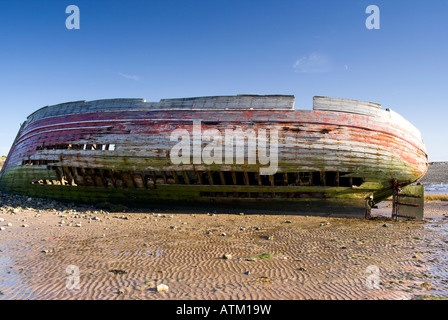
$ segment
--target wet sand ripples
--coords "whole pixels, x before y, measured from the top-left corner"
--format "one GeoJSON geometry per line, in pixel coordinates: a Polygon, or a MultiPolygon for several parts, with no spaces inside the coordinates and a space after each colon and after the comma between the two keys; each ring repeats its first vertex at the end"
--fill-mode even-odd
{"type": "MultiPolygon", "coordinates": [[[[437,236],[420,223],[372,221],[292,216],[270,216],[218,214],[214,216],[168,213],[143,219],[141,214],[126,214],[127,219],[118,219],[113,216],[101,216],[101,221],[84,222],[82,227],[67,226],[57,227],[61,217],[48,213],[36,219],[31,213],[24,212],[30,228],[11,227],[10,231],[0,233],[1,252],[0,259],[0,299],[228,299],[409,299],[428,290],[421,285],[425,273],[434,266],[434,262],[425,263],[413,257],[419,251],[426,252],[429,245],[446,246],[443,239],[433,242],[437,236]],[[380,269],[379,288],[371,291],[366,285],[366,268],[373,265],[380,269]],[[66,280],[73,275],[66,272],[67,266],[76,266],[79,270],[79,290],[68,290],[66,280]],[[157,293],[156,288],[161,282],[169,286],[168,292],[157,293]],[[223,258],[224,253],[232,256],[223,258]]],[[[436,294],[443,294],[447,292],[441,278],[436,294]]],[[[443,278],[447,276],[448,269],[440,265],[437,270],[443,278]]],[[[432,260],[430,254],[422,254],[424,261],[432,260]]],[[[4,215],[5,220],[15,218],[4,215]]]]}

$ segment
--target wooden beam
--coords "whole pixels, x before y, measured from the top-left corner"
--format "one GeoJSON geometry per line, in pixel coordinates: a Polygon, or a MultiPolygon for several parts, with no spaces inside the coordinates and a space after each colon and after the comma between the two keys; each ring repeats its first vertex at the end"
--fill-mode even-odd
{"type": "Polygon", "coordinates": [[[185,171],[183,171],[183,175],[185,183],[189,185],[190,184],[190,180],[187,172],[185,171]]]}
{"type": "Polygon", "coordinates": [[[246,185],[250,185],[250,183],[248,173],[247,171],[244,171],[244,176],[243,174],[244,180],[244,184],[246,185]]]}
{"type": "Polygon", "coordinates": [[[226,181],[224,174],[224,172],[220,171],[219,172],[221,183],[221,185],[225,185],[227,184],[226,181]]]}
{"type": "Polygon", "coordinates": [[[203,185],[203,182],[202,177],[200,172],[196,171],[196,170],[195,168],[194,172],[198,182],[198,184],[203,185]]]}
{"type": "Polygon", "coordinates": [[[161,171],[162,179],[163,177],[164,184],[167,184],[167,179],[166,175],[164,171],[161,171]]]}
{"type": "MultiPolygon", "coordinates": [[[[262,180],[261,175],[257,172],[256,171],[255,175],[258,185],[258,186],[262,186],[262,180]]],[[[262,192],[258,192],[258,197],[261,198],[263,197],[263,193],[262,192]]]]}
{"type": "Polygon", "coordinates": [[[269,179],[271,186],[274,186],[275,184],[274,175],[269,175],[269,179]]]}
{"type": "Polygon", "coordinates": [[[210,185],[214,185],[214,182],[213,177],[211,171],[207,171],[207,175],[208,179],[210,185]]]}
{"type": "Polygon", "coordinates": [[[322,186],[326,186],[326,172],[320,172],[320,176],[321,184],[322,186]]]}
{"type": "Polygon", "coordinates": [[[107,180],[105,179],[103,171],[105,170],[102,169],[97,170],[99,171],[99,174],[101,179],[103,183],[103,185],[104,187],[108,187],[107,180]]]}
{"type": "MultiPolygon", "coordinates": [[[[224,174],[224,172],[220,171],[219,172],[220,177],[221,185],[226,185],[226,180],[224,174]]],[[[227,197],[227,192],[223,192],[223,196],[227,197]]]]}
{"type": "Polygon", "coordinates": [[[171,171],[172,176],[174,180],[175,184],[178,184],[178,177],[176,171],[171,171]]]}
{"type": "Polygon", "coordinates": [[[234,185],[237,185],[237,179],[236,172],[234,171],[231,172],[232,176],[232,181],[234,185]]]}

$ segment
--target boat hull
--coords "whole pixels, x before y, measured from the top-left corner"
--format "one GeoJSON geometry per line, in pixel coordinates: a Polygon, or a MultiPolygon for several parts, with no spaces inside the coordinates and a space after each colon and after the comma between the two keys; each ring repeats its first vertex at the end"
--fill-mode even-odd
{"type": "MultiPolygon", "coordinates": [[[[314,110],[248,108],[244,109],[163,107],[159,105],[146,107],[144,102],[116,102],[123,108],[113,109],[108,99],[87,108],[68,106],[63,113],[62,107],[39,111],[29,117],[20,130],[0,174],[0,191],[64,200],[87,202],[108,202],[132,205],[163,204],[176,205],[200,205],[274,211],[312,214],[364,216],[367,208],[392,194],[392,182],[395,178],[403,186],[413,183],[425,174],[428,164],[425,147],[418,131],[410,124],[391,112],[359,104],[359,110],[368,110],[357,114],[349,111],[347,104],[337,110],[333,101],[327,106],[328,98],[316,100],[314,110]],[[250,154],[250,137],[260,137],[260,133],[265,133],[270,146],[276,143],[278,154],[275,171],[265,175],[261,170],[273,164],[262,164],[258,153],[250,154]],[[181,140],[172,138],[175,131],[188,133],[190,154],[179,164],[173,156],[173,150],[181,140]],[[226,132],[247,134],[241,145],[232,145],[232,162],[226,156],[226,132]],[[202,158],[211,140],[220,142],[213,150],[213,163],[202,158]],[[199,142],[195,145],[195,131],[202,133],[199,142]],[[204,138],[207,132],[221,139],[204,138]],[[242,161],[237,161],[238,152],[243,153],[242,161]],[[215,154],[220,148],[222,157],[215,154]]],[[[78,103],[83,106],[89,103],[78,103]]]]}

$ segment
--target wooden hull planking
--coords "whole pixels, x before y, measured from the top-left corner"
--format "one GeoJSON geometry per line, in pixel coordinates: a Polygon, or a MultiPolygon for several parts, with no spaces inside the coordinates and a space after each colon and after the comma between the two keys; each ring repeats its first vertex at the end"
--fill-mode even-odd
{"type": "MultiPolygon", "coordinates": [[[[397,179],[403,187],[422,178],[429,166],[425,147],[419,131],[403,118],[391,110],[382,110],[380,105],[351,100],[315,97],[313,110],[294,110],[292,96],[236,96],[162,100],[158,103],[148,103],[137,99],[125,100],[121,99],[70,103],[43,108],[30,115],[19,131],[0,174],[0,191],[81,202],[108,202],[137,204],[160,203],[249,207],[257,210],[270,208],[280,211],[341,215],[363,215],[367,207],[392,195],[392,180],[397,179]],[[192,135],[194,121],[200,125],[201,131],[214,130],[223,134],[228,130],[240,129],[244,132],[278,132],[278,168],[272,176],[260,175],[260,165],[249,151],[248,139],[244,140],[244,163],[221,161],[209,164],[189,162],[175,165],[170,158],[170,152],[176,143],[170,140],[173,130],[184,130],[192,135]]],[[[201,148],[207,147],[208,142],[201,141],[201,148]]]]}

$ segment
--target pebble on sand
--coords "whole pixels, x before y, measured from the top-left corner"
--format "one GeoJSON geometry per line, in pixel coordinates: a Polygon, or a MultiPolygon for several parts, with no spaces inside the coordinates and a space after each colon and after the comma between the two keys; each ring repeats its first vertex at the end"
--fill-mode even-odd
{"type": "Polygon", "coordinates": [[[169,290],[167,289],[169,289],[167,285],[163,284],[161,284],[157,286],[157,292],[165,292],[169,290]]]}

